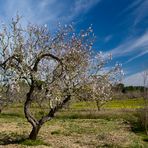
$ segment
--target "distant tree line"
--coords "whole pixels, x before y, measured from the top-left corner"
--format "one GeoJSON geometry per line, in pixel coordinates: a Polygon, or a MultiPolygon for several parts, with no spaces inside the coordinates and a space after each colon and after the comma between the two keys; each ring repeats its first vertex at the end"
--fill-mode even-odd
{"type": "Polygon", "coordinates": [[[116,92],[115,98],[119,99],[126,98],[130,98],[130,99],[134,98],[138,98],[142,97],[145,90],[145,89],[148,90],[148,88],[147,88],[143,86],[126,86],[122,83],[120,83],[114,86],[113,87],[114,92],[116,92]]]}

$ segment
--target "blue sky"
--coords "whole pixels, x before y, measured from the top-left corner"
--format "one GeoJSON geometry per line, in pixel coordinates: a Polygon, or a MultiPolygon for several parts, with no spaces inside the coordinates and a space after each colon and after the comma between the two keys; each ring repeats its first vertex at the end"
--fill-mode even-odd
{"type": "Polygon", "coordinates": [[[0,0],[0,22],[8,23],[11,18],[15,16],[18,11],[23,17],[22,22],[24,26],[29,22],[42,25],[46,24],[51,30],[60,22],[63,24],[68,24],[73,22],[76,30],[85,29],[89,27],[92,24],[96,37],[96,41],[94,47],[96,50],[100,50],[106,53],[112,53],[113,57],[112,63],[118,62],[122,63],[125,74],[125,78],[124,83],[127,85],[142,85],[142,78],[141,73],[146,69],[148,69],[148,0],[0,0]]]}

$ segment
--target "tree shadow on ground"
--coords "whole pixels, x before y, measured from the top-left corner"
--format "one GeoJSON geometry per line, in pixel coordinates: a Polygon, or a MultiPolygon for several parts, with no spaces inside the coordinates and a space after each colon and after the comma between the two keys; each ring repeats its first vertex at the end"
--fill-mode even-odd
{"type": "Polygon", "coordinates": [[[1,132],[0,135],[0,145],[16,144],[18,144],[26,140],[27,138],[28,137],[21,135],[17,135],[19,134],[15,133],[12,132],[8,134],[8,133],[1,132]]]}
{"type": "Polygon", "coordinates": [[[33,140],[29,140],[27,136],[25,135],[19,135],[16,133],[10,132],[12,133],[7,134],[9,133],[0,133],[0,145],[3,145],[16,144],[31,146],[43,145],[47,146],[51,146],[50,144],[46,143],[42,140],[41,139],[33,140]]]}

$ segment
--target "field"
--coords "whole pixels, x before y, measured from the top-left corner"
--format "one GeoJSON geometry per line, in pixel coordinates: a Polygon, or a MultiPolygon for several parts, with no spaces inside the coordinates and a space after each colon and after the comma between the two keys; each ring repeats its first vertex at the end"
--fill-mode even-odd
{"type": "Polygon", "coordinates": [[[37,140],[33,142],[34,141],[27,140],[31,127],[26,120],[23,113],[23,108],[20,104],[16,104],[8,107],[4,109],[0,116],[0,148],[8,148],[35,147],[42,148],[46,147],[61,148],[97,148],[101,147],[130,148],[148,148],[148,139],[139,123],[137,110],[143,106],[144,102],[142,99],[131,99],[129,100],[114,100],[110,102],[103,106],[101,111],[98,113],[95,103],[87,102],[82,102],[72,103],[68,109],[64,109],[57,113],[54,119],[48,122],[42,127],[37,140]]]}

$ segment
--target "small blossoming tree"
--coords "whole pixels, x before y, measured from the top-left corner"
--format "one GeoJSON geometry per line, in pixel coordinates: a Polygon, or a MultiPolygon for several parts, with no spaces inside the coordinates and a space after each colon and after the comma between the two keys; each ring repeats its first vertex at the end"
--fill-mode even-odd
{"type": "Polygon", "coordinates": [[[78,98],[81,100],[92,102],[96,102],[96,105],[99,112],[101,108],[105,103],[106,103],[111,100],[113,96],[112,87],[121,80],[123,75],[124,75],[122,70],[121,67],[123,67],[119,64],[117,64],[113,67],[110,67],[106,68],[106,66],[112,58],[111,54],[107,55],[103,54],[102,52],[98,52],[90,61],[89,63],[88,70],[87,70],[89,74],[87,76],[85,83],[83,84],[82,85],[80,89],[77,93],[78,98]]]}

